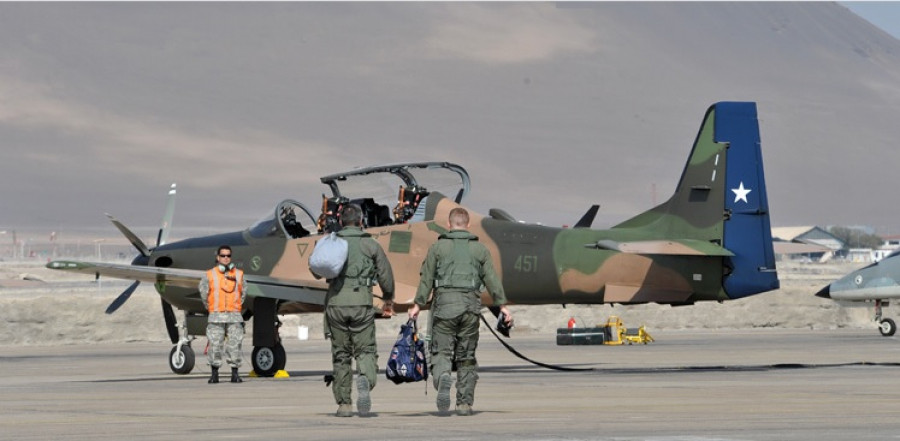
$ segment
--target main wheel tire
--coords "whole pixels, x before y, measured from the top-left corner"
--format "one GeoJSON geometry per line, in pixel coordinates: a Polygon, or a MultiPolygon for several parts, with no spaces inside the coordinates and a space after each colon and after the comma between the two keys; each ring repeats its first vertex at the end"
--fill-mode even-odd
{"type": "Polygon", "coordinates": [[[886,318],[881,321],[879,328],[881,335],[886,337],[893,336],[897,330],[897,326],[893,320],[889,318],[886,318]]]}
{"type": "Polygon", "coordinates": [[[181,345],[181,351],[178,351],[178,346],[176,345],[171,350],[169,356],[169,364],[170,368],[174,373],[184,375],[191,372],[195,365],[195,353],[189,345],[181,345]]]}
{"type": "Polygon", "coordinates": [[[279,343],[275,345],[276,364],[277,370],[283,370],[286,365],[286,352],[283,346],[279,343]]]}
{"type": "Polygon", "coordinates": [[[274,376],[276,372],[283,369],[286,364],[286,353],[282,344],[277,344],[273,347],[256,346],[253,351],[251,363],[256,374],[262,377],[270,377],[274,376]]]}

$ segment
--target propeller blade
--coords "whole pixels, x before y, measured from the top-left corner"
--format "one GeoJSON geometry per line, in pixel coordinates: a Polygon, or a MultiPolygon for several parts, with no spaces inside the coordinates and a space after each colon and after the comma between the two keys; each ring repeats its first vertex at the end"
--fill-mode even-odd
{"type": "Polygon", "coordinates": [[[150,257],[150,251],[140,238],[139,238],[125,226],[108,213],[106,215],[110,220],[119,230],[135,247],[144,257],[150,257]]]}
{"type": "Polygon", "coordinates": [[[157,247],[165,244],[167,240],[174,213],[176,190],[176,183],[173,183],[170,188],[168,195],[167,203],[161,227],[158,234],[157,241],[157,247]]]}
{"type": "Polygon", "coordinates": [[[136,281],[131,285],[124,291],[110,304],[106,310],[106,314],[111,314],[124,304],[130,297],[140,284],[140,281],[136,281]]]}
{"type": "Polygon", "coordinates": [[[172,306],[164,299],[160,297],[167,331],[171,341],[173,344],[177,344],[179,338],[179,334],[176,322],[175,314],[172,306]]]}

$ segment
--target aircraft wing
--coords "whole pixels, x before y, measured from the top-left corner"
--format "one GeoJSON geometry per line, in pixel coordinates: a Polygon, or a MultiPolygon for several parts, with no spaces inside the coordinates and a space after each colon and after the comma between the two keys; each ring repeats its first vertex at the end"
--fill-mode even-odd
{"type": "MultiPolygon", "coordinates": [[[[153,283],[163,283],[169,286],[173,286],[196,289],[205,271],[188,269],[151,267],[122,264],[70,261],[54,261],[47,264],[48,268],[98,276],[104,276],[153,283]]],[[[316,281],[285,279],[256,275],[246,275],[247,289],[247,296],[271,298],[317,305],[323,305],[328,286],[324,280],[316,281]]]]}
{"type": "Polygon", "coordinates": [[[104,276],[152,283],[163,282],[168,285],[189,288],[196,288],[205,271],[184,269],[150,267],[125,264],[102,263],[74,261],[53,261],[47,264],[47,268],[98,276],[104,276]]]}
{"type": "Polygon", "coordinates": [[[292,279],[285,279],[256,275],[246,275],[247,285],[247,295],[253,297],[260,297],[284,300],[316,305],[324,305],[328,286],[324,279],[320,281],[312,281],[292,279]]]}

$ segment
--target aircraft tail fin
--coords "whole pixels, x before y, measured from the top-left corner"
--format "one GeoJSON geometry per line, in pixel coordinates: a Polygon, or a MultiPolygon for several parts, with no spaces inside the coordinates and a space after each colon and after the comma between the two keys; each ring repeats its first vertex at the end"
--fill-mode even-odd
{"type": "Polygon", "coordinates": [[[726,276],[722,284],[729,298],[738,298],[779,288],[775,266],[756,106],[754,102],[719,102],[708,109],[675,193],[668,201],[618,225],[613,228],[640,228],[649,226],[661,236],[656,239],[706,241],[719,245],[735,255],[725,257],[726,276]]]}

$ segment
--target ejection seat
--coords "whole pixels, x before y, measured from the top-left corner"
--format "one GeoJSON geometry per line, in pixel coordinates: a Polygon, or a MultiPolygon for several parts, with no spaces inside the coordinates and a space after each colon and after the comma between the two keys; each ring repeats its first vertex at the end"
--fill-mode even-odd
{"type": "Polygon", "coordinates": [[[408,188],[401,185],[399,190],[398,203],[393,210],[394,222],[398,224],[409,222],[424,199],[428,196],[429,192],[423,187],[414,185],[408,188]]]}
{"type": "Polygon", "coordinates": [[[317,228],[319,234],[334,232],[339,230],[339,214],[344,205],[350,203],[349,199],[345,197],[335,197],[329,198],[323,195],[322,211],[317,221],[317,228]]]}

